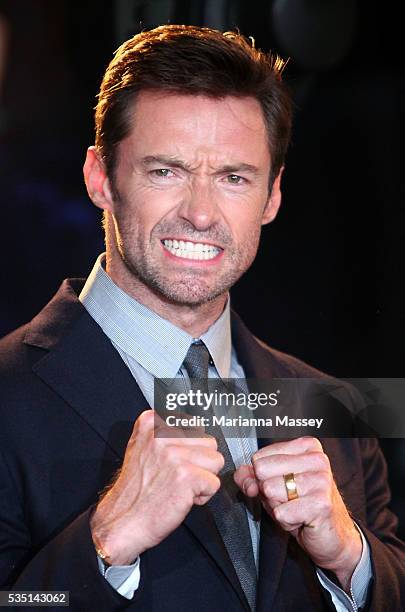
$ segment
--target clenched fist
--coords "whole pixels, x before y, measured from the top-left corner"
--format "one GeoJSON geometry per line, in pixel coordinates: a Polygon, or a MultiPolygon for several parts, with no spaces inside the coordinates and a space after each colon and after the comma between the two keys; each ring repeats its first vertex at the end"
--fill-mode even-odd
{"type": "Polygon", "coordinates": [[[145,410],[136,421],[128,443],[122,467],[116,480],[98,504],[90,522],[92,534],[96,546],[102,548],[110,564],[124,565],[132,563],[141,553],[159,543],[180,525],[194,504],[205,504],[220,488],[220,481],[217,475],[224,465],[224,458],[217,450],[216,440],[212,437],[203,435],[203,429],[200,437],[186,437],[180,430],[173,438],[173,428],[169,428],[152,410],[145,410]],[[157,422],[158,438],[154,429],[157,422]]]}
{"type": "Polygon", "coordinates": [[[316,565],[334,572],[343,586],[347,590],[351,576],[361,557],[362,547],[361,537],[350,516],[335,483],[328,457],[323,451],[321,443],[316,438],[305,437],[283,442],[277,442],[261,449],[253,455],[252,465],[241,466],[235,473],[235,481],[244,493],[250,497],[260,496],[264,508],[284,530],[291,532],[316,565]],[[294,472],[298,498],[288,501],[284,475],[294,472]]]}

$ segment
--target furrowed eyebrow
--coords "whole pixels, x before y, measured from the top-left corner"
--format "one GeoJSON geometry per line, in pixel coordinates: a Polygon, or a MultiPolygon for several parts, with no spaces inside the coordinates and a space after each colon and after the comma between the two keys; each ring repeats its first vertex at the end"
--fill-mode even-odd
{"type": "MultiPolygon", "coordinates": [[[[147,166],[154,164],[178,168],[191,172],[195,169],[190,166],[185,162],[177,157],[164,155],[150,155],[142,158],[142,165],[147,166]]],[[[243,172],[249,173],[255,176],[259,174],[259,169],[253,165],[245,163],[236,164],[231,164],[220,167],[215,171],[215,174],[222,174],[226,173],[231,174],[243,172]]]]}
{"type": "Polygon", "coordinates": [[[175,167],[187,170],[190,170],[190,167],[183,161],[178,158],[170,156],[162,155],[151,155],[143,158],[142,161],[143,165],[148,166],[156,163],[164,166],[168,166],[175,167]]]}
{"type": "Polygon", "coordinates": [[[233,174],[244,173],[246,172],[254,175],[258,175],[259,171],[257,167],[250,164],[244,163],[239,164],[231,165],[226,165],[218,169],[217,172],[219,174],[226,173],[233,174]]]}

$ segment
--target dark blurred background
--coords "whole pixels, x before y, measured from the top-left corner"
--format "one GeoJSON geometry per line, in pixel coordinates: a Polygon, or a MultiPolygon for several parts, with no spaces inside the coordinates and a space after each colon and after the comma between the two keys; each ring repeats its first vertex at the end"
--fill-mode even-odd
{"type": "MultiPolygon", "coordinates": [[[[403,22],[400,17],[400,3],[346,0],[83,0],[79,3],[62,0],[0,0],[0,146],[1,256],[0,337],[31,318],[50,298],[65,276],[86,276],[103,245],[99,214],[86,197],[81,171],[86,147],[93,143],[93,109],[100,80],[113,52],[121,42],[138,31],[167,22],[212,26],[222,30],[238,27],[243,34],[254,36],[256,46],[291,58],[284,74],[295,98],[295,126],[283,180],[283,206],[276,221],[264,229],[261,250],[256,262],[232,293],[233,304],[253,331],[274,347],[293,354],[331,374],[342,377],[405,377],[405,244],[404,179],[402,175],[404,88],[403,22]]],[[[405,448],[403,440],[383,441],[393,493],[392,507],[401,518],[401,535],[405,538],[405,448]]]]}

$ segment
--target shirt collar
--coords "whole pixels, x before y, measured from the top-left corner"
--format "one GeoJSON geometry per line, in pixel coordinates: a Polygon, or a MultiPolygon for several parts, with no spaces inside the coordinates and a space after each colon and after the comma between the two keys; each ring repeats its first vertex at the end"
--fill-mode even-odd
{"type": "MultiPolygon", "coordinates": [[[[190,346],[194,339],[186,332],[174,325],[134,299],[117,286],[105,271],[105,254],[100,254],[78,298],[92,317],[100,326],[109,339],[155,377],[164,378],[174,378],[179,370],[190,346]]],[[[228,299],[225,309],[219,318],[200,338],[206,345],[217,370],[222,379],[229,377],[231,353],[230,307],[228,299]]]]}

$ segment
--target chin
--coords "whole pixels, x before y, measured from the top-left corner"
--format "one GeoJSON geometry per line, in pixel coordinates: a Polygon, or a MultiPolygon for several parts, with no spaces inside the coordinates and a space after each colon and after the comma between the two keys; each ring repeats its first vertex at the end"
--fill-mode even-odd
{"type": "Polygon", "coordinates": [[[188,287],[182,286],[178,284],[174,287],[160,286],[156,285],[152,288],[157,291],[169,301],[174,304],[189,306],[199,306],[211,302],[228,291],[228,288],[219,288],[215,290],[204,288],[200,286],[188,287]]]}

